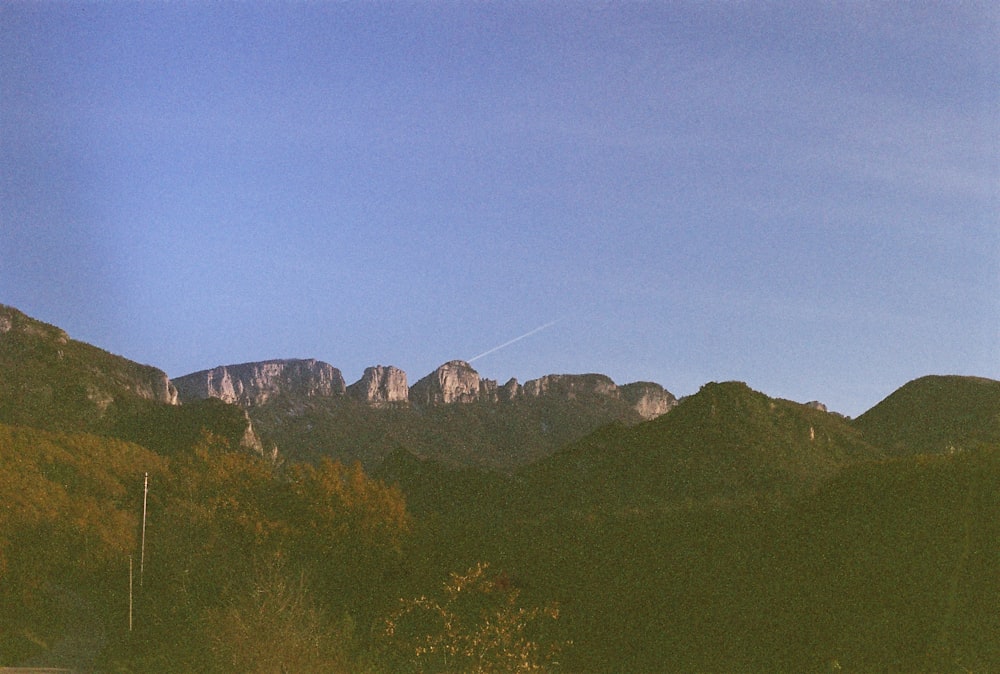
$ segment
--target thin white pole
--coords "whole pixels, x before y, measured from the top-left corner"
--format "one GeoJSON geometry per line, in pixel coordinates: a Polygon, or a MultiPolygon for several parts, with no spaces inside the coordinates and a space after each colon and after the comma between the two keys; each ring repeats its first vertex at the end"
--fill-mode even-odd
{"type": "Polygon", "coordinates": [[[149,477],[146,471],[144,481],[143,515],[141,542],[140,567],[140,587],[143,587],[144,569],[144,557],[145,543],[146,521],[148,487],[149,477]]]}

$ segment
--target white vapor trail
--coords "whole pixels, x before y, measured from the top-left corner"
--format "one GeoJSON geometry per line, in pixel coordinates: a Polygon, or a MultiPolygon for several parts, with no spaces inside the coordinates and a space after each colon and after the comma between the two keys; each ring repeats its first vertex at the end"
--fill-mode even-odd
{"type": "Polygon", "coordinates": [[[471,358],[467,362],[471,363],[481,358],[513,344],[552,326],[559,322],[559,320],[554,320],[506,342],[498,346],[492,348],[471,358]]]}

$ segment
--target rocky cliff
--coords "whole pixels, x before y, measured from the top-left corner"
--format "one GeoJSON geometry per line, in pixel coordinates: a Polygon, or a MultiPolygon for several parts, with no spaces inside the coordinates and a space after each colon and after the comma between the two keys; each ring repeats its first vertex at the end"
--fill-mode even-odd
{"type": "Polygon", "coordinates": [[[478,373],[469,363],[459,360],[453,360],[444,364],[414,384],[410,389],[410,401],[417,405],[432,405],[475,402],[480,399],[481,380],[478,373]]]}
{"type": "Polygon", "coordinates": [[[215,398],[246,407],[259,406],[278,394],[305,397],[343,396],[347,389],[341,372],[329,364],[312,359],[286,359],[222,366],[190,374],[173,380],[182,401],[215,398]]]}
{"type": "Polygon", "coordinates": [[[662,415],[674,408],[678,403],[677,398],[660,385],[652,382],[634,382],[623,386],[619,389],[622,399],[628,403],[643,419],[650,420],[662,415]]]}
{"type": "Polygon", "coordinates": [[[460,360],[448,361],[409,387],[406,373],[397,367],[380,365],[366,368],[360,380],[346,387],[339,370],[319,360],[273,360],[257,363],[222,366],[180,377],[174,381],[182,400],[217,398],[246,407],[260,406],[279,393],[299,397],[337,397],[345,395],[375,407],[409,404],[421,407],[479,402],[505,403],[520,399],[555,398],[566,400],[622,400],[643,419],[652,419],[667,412],[677,404],[676,398],[661,386],[651,382],[637,382],[619,387],[611,378],[600,374],[550,374],[521,384],[513,377],[501,386],[495,380],[483,378],[468,362],[460,360]]]}
{"type": "Polygon", "coordinates": [[[619,399],[619,391],[613,380],[604,375],[596,374],[566,375],[553,374],[544,376],[538,379],[526,381],[523,388],[524,395],[528,397],[540,397],[550,395],[573,399],[583,396],[601,396],[619,399]]]}
{"type": "Polygon", "coordinates": [[[374,406],[380,406],[405,403],[409,401],[409,390],[406,373],[402,370],[392,366],[384,367],[380,365],[366,368],[360,380],[347,387],[346,391],[349,396],[374,406]]]}

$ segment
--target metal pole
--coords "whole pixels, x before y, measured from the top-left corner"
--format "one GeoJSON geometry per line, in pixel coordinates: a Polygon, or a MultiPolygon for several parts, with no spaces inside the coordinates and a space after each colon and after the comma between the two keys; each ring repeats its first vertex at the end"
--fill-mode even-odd
{"type": "Polygon", "coordinates": [[[144,569],[144,559],[145,541],[146,521],[148,486],[148,473],[146,471],[144,481],[143,515],[142,526],[141,544],[140,565],[140,587],[143,587],[144,569]]]}

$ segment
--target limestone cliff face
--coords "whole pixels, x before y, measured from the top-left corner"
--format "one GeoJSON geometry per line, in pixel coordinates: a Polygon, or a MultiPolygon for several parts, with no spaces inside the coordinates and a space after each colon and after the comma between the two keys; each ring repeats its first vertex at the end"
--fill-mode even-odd
{"type": "Polygon", "coordinates": [[[405,371],[393,366],[375,366],[366,368],[360,380],[347,387],[339,370],[324,362],[311,360],[275,360],[217,367],[173,380],[182,401],[213,397],[248,408],[261,405],[277,394],[301,397],[336,397],[345,395],[375,407],[411,404],[421,407],[478,402],[500,404],[518,400],[544,397],[569,400],[590,400],[609,399],[624,402],[643,419],[651,419],[666,413],[677,404],[676,398],[661,386],[650,382],[638,382],[618,387],[610,377],[599,374],[550,374],[521,384],[513,377],[501,386],[496,380],[483,378],[467,361],[451,360],[409,387],[405,371]]]}
{"type": "Polygon", "coordinates": [[[207,398],[211,397],[246,407],[261,405],[276,394],[284,394],[309,397],[318,396],[341,396],[345,394],[346,388],[341,372],[329,364],[312,359],[292,359],[288,360],[275,360],[218,367],[184,376],[173,381],[182,401],[207,398]]]}
{"type": "Polygon", "coordinates": [[[246,450],[272,460],[276,460],[278,456],[277,447],[272,447],[272,451],[269,454],[265,449],[263,444],[253,425],[252,421],[246,410],[243,410],[243,415],[246,422],[246,426],[243,435],[240,440],[240,446],[246,450]]]}
{"type": "Polygon", "coordinates": [[[528,397],[537,397],[552,395],[573,399],[583,395],[593,395],[614,398],[619,398],[618,386],[607,376],[598,374],[564,375],[550,374],[537,379],[526,381],[523,387],[523,394],[528,397]]]}
{"type": "Polygon", "coordinates": [[[392,366],[384,367],[380,365],[366,368],[360,380],[347,387],[346,392],[350,396],[374,406],[379,406],[404,403],[409,401],[409,390],[406,373],[402,370],[392,366]]]}
{"type": "Polygon", "coordinates": [[[126,387],[138,396],[152,400],[172,405],[179,405],[179,391],[164,372],[149,366],[142,366],[142,374],[126,383],[126,387]]]}
{"type": "Polygon", "coordinates": [[[495,379],[480,379],[478,399],[484,401],[495,403],[499,401],[499,388],[495,379]]]}
{"type": "Polygon", "coordinates": [[[454,360],[444,364],[431,373],[414,384],[410,389],[410,401],[418,405],[428,405],[475,402],[479,400],[481,381],[478,373],[469,363],[459,360],[454,360]]]}
{"type": "Polygon", "coordinates": [[[502,402],[508,402],[519,398],[523,393],[522,387],[521,387],[516,378],[512,378],[497,390],[498,400],[502,402]]]}
{"type": "Polygon", "coordinates": [[[678,404],[677,398],[658,384],[650,382],[634,382],[620,387],[621,397],[644,419],[649,420],[665,414],[678,404]]]}

